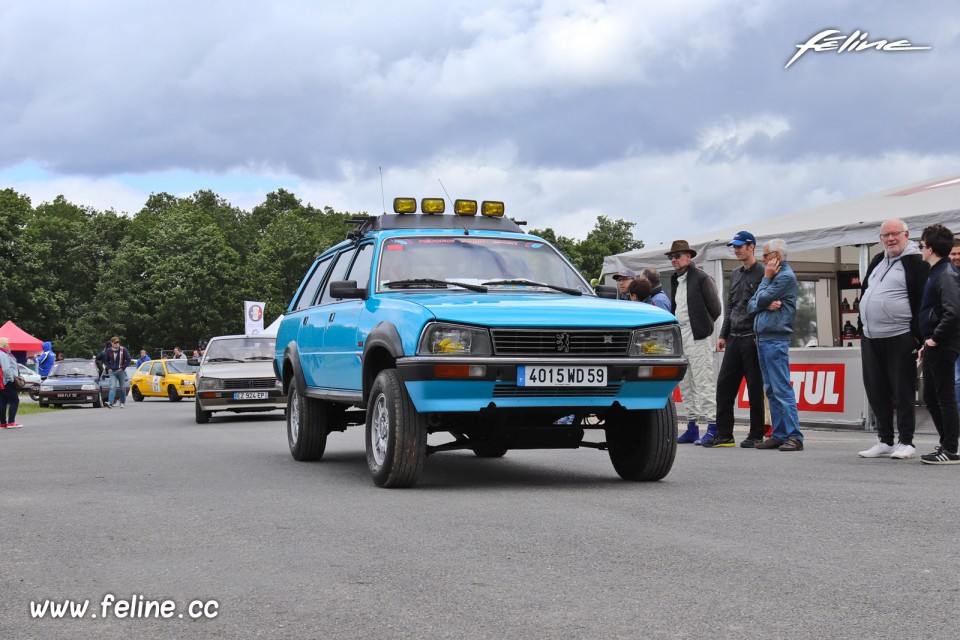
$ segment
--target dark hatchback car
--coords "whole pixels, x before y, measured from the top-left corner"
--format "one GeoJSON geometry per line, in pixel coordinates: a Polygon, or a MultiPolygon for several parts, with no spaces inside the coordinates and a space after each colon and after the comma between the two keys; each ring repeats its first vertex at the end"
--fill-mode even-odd
{"type": "Polygon", "coordinates": [[[93,359],[70,358],[56,362],[47,378],[41,383],[38,401],[40,407],[46,407],[50,405],[83,404],[89,403],[96,407],[103,407],[103,402],[101,394],[100,377],[98,369],[93,359]]]}

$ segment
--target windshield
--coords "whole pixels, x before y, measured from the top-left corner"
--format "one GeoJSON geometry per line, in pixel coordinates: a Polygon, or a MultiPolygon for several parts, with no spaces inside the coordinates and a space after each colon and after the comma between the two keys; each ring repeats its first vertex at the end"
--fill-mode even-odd
{"type": "Polygon", "coordinates": [[[182,373],[184,374],[197,372],[196,371],[198,367],[193,365],[188,364],[186,360],[171,360],[167,362],[167,370],[169,374],[178,373],[182,373]]]}
{"type": "MultiPolygon", "coordinates": [[[[424,279],[443,280],[477,285],[505,280],[526,280],[531,282],[574,289],[583,293],[592,294],[588,284],[549,244],[532,240],[495,237],[453,236],[432,237],[416,236],[384,240],[382,247],[377,282],[379,291],[397,290],[401,285],[391,288],[388,283],[424,279]]],[[[547,288],[515,283],[487,285],[496,288],[533,288],[553,292],[547,288]]],[[[438,284],[423,283],[419,286],[438,289],[438,284]]]]}
{"type": "Polygon", "coordinates": [[[74,362],[62,361],[54,364],[48,377],[77,377],[81,376],[92,377],[98,377],[99,373],[94,361],[88,361],[74,362]]]}
{"type": "Polygon", "coordinates": [[[214,340],[210,342],[205,353],[204,362],[255,361],[269,361],[274,359],[276,339],[272,337],[252,337],[234,338],[214,340]]]}

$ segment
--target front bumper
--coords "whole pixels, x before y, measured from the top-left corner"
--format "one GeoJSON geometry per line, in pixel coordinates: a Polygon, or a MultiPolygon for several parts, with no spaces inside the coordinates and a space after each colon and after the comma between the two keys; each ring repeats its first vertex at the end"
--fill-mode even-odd
{"type": "Polygon", "coordinates": [[[616,358],[612,359],[500,358],[461,359],[414,357],[399,360],[396,368],[419,412],[469,412],[495,408],[601,408],[619,406],[631,410],[663,408],[687,370],[687,358],[616,358]],[[601,366],[606,368],[606,386],[540,386],[530,387],[518,385],[518,366],[601,366]],[[458,366],[483,367],[482,375],[451,377],[450,372],[458,366]]]}
{"type": "Polygon", "coordinates": [[[286,408],[287,398],[280,390],[267,390],[261,389],[239,390],[232,389],[228,390],[205,390],[197,392],[196,399],[202,411],[262,411],[278,409],[282,410],[286,408]]]}
{"type": "Polygon", "coordinates": [[[39,392],[38,397],[40,402],[52,404],[83,404],[95,402],[95,398],[100,395],[99,390],[86,391],[76,390],[67,390],[65,391],[45,391],[39,392]]]}

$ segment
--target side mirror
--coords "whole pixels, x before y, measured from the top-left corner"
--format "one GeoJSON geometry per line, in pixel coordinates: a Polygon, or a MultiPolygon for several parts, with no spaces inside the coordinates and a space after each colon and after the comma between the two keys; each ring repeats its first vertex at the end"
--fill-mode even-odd
{"type": "Polygon", "coordinates": [[[200,362],[200,358],[191,357],[187,359],[188,364],[192,366],[199,366],[200,362]]]}
{"type": "Polygon", "coordinates": [[[330,294],[332,298],[349,299],[362,299],[366,297],[367,292],[365,288],[357,288],[357,281],[334,281],[330,283],[330,294]]]}
{"type": "Polygon", "coordinates": [[[598,297],[612,299],[616,299],[618,294],[618,286],[597,285],[595,288],[595,292],[598,297]]]}

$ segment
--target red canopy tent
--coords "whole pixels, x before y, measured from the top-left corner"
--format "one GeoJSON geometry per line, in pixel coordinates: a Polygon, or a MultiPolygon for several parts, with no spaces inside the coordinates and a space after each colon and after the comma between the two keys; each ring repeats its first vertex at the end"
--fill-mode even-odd
{"type": "Polygon", "coordinates": [[[0,329],[0,337],[6,337],[9,341],[9,347],[10,351],[24,351],[31,355],[42,350],[42,342],[21,329],[11,321],[7,321],[0,329]]]}

